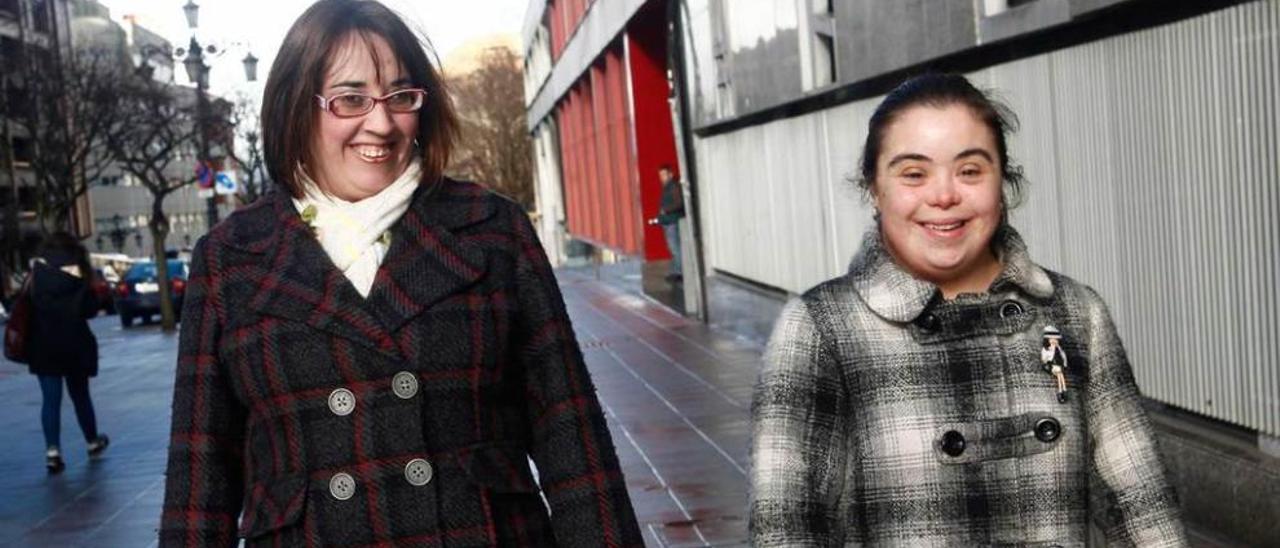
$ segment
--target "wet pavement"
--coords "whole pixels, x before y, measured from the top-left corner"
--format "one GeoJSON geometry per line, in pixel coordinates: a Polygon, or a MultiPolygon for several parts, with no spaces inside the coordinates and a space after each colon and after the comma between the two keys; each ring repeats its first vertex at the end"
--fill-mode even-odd
{"type": "MultiPolygon", "coordinates": [[[[650,546],[745,546],[750,391],[759,365],[759,341],[690,321],[627,287],[625,275],[599,277],[590,268],[561,270],[559,274],[569,311],[609,421],[642,529],[650,546]]],[[[163,495],[163,483],[176,339],[152,325],[122,331],[116,317],[99,317],[91,323],[100,340],[101,372],[90,384],[101,430],[112,437],[112,445],[102,457],[89,462],[69,401],[64,396],[62,446],[68,469],[55,477],[45,474],[39,417],[40,395],[36,380],[22,366],[0,360],[0,398],[7,412],[0,415],[0,546],[153,546],[163,495]]]]}

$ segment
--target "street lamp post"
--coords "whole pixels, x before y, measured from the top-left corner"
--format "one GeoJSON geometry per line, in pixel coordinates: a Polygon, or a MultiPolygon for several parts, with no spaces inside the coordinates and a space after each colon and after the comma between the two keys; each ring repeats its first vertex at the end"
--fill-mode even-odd
{"type": "MultiPolygon", "coordinates": [[[[206,94],[210,67],[203,62],[203,48],[198,42],[195,36],[192,35],[184,63],[189,79],[196,83],[196,109],[197,113],[196,126],[198,137],[198,160],[204,169],[212,170],[208,153],[207,128],[206,123],[208,107],[206,94]]],[[[211,191],[207,199],[207,206],[206,211],[208,230],[212,230],[218,221],[218,214],[216,198],[216,192],[211,191]]],[[[186,7],[189,22],[195,21],[192,13],[197,6],[193,2],[189,1],[186,7]]]]}
{"type": "MultiPolygon", "coordinates": [[[[209,158],[208,129],[207,123],[209,107],[206,93],[209,85],[210,66],[204,62],[206,50],[211,55],[221,55],[226,49],[213,46],[202,46],[193,33],[183,61],[189,79],[196,84],[198,145],[199,161],[203,167],[209,171],[209,176],[214,177],[213,169],[209,158]]],[[[217,194],[215,189],[211,189],[211,193],[207,199],[207,221],[209,231],[218,223],[217,194]]],[[[189,28],[194,31],[198,26],[199,5],[192,0],[188,0],[183,9],[189,28]]],[[[257,59],[250,51],[242,61],[245,71],[246,81],[256,81],[257,59]]]]}

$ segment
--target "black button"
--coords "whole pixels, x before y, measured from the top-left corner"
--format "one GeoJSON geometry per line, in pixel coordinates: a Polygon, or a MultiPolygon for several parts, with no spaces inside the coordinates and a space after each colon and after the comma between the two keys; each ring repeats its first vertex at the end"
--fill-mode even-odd
{"type": "Polygon", "coordinates": [[[1010,318],[1022,314],[1024,311],[1023,307],[1016,301],[1009,300],[1003,303],[1000,308],[1000,316],[1003,318],[1010,318]]]}
{"type": "Polygon", "coordinates": [[[1058,439],[1061,433],[1061,426],[1058,420],[1048,417],[1037,421],[1034,428],[1035,432],[1035,437],[1039,440],[1046,443],[1050,443],[1058,439]]]}
{"type": "Polygon", "coordinates": [[[926,313],[918,318],[917,323],[922,329],[930,331],[936,331],[941,327],[941,322],[935,314],[931,313],[926,313]]]}
{"type": "Polygon", "coordinates": [[[943,434],[941,444],[942,451],[946,454],[952,457],[958,457],[964,452],[966,445],[964,436],[958,431],[952,430],[943,434]]]}

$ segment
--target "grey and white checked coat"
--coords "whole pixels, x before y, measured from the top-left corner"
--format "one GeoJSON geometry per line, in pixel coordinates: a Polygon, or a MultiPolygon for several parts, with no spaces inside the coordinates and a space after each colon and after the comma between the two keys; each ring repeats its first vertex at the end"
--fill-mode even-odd
{"type": "Polygon", "coordinates": [[[1091,499],[1106,501],[1103,517],[1109,541],[1142,546],[1184,546],[1186,542],[1174,493],[1168,483],[1127,359],[1104,302],[1091,288],[1033,264],[1019,235],[1009,227],[994,238],[1005,268],[986,295],[965,294],[945,301],[935,286],[914,278],[892,261],[876,230],[869,232],[847,275],[818,285],[787,305],[771,338],[753,402],[751,536],[754,546],[1083,546],[1086,541],[1091,499]],[[1067,403],[1059,403],[1057,381],[1041,366],[1041,330],[1050,324],[1060,329],[1067,358],[1067,403]]]}

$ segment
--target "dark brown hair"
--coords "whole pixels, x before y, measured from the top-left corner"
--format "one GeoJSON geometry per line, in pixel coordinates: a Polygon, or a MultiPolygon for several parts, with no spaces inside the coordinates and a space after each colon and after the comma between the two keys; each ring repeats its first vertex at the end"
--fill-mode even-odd
{"type": "Polygon", "coordinates": [[[386,41],[408,74],[413,86],[427,90],[425,102],[420,112],[416,140],[422,163],[421,183],[433,183],[440,178],[457,138],[458,124],[448,91],[437,69],[428,57],[429,40],[409,28],[398,14],[374,0],[319,0],[302,14],[287,33],[273,64],[265,86],[262,113],[264,154],[269,176],[294,197],[301,196],[301,187],[296,175],[297,166],[312,166],[311,149],[320,110],[314,97],[321,93],[326,73],[337,49],[351,36],[368,41],[377,36],[386,41]]]}
{"type": "Polygon", "coordinates": [[[886,129],[903,112],[915,106],[945,107],[952,105],[962,105],[970,109],[991,131],[994,137],[1004,185],[1002,200],[1006,202],[1005,216],[1009,207],[1015,207],[1020,203],[1025,184],[1022,169],[1010,159],[1007,147],[1007,136],[1017,129],[1018,122],[1015,113],[1006,105],[995,98],[992,93],[981,90],[972,85],[964,76],[956,74],[926,74],[909,79],[892,90],[878,106],[869,120],[867,137],[862,151],[860,175],[855,181],[861,189],[869,194],[873,192],[877,170],[876,164],[882,149],[886,129]]]}

